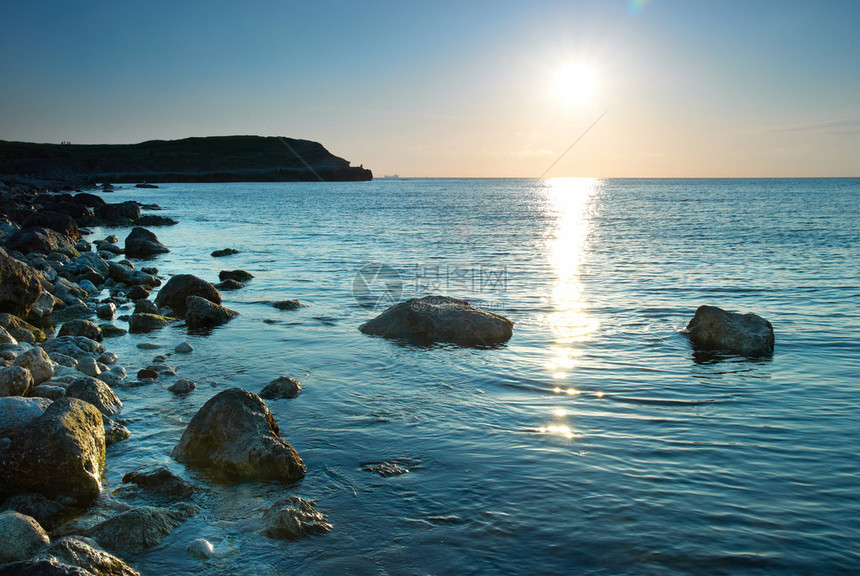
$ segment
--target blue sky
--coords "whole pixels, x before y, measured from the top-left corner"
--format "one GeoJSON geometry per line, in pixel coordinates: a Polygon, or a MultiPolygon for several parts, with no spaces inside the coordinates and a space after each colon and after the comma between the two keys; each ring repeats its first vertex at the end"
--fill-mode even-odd
{"type": "Polygon", "coordinates": [[[0,1],[0,139],[48,142],[115,143],[223,134],[274,134],[318,140],[336,154],[383,174],[422,176],[538,176],[604,111],[607,115],[552,169],[551,176],[860,176],[860,34],[860,2],[805,2],[669,0],[485,2],[205,2],[10,2],[0,1]],[[573,62],[590,68],[597,86],[589,101],[572,106],[560,100],[553,88],[558,72],[573,62]]]}

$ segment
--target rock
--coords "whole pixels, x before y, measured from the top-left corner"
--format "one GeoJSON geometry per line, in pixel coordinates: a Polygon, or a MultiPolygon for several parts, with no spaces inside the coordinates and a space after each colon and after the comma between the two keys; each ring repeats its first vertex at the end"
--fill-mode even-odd
{"type": "Polygon", "coordinates": [[[296,380],[290,377],[280,376],[272,381],[264,387],[259,396],[264,399],[278,399],[293,398],[297,396],[301,390],[301,384],[296,380]]]}
{"type": "Polygon", "coordinates": [[[108,262],[109,269],[107,276],[115,281],[124,283],[130,286],[137,285],[142,285],[148,287],[155,287],[160,286],[161,282],[158,278],[141,270],[137,270],[126,265],[115,262],[108,262]]]}
{"type": "Polygon", "coordinates": [[[84,279],[79,282],[80,289],[84,290],[88,296],[98,294],[100,291],[92,281],[88,279],[84,279]]]}
{"type": "Polygon", "coordinates": [[[76,319],[66,322],[60,329],[57,336],[83,336],[95,341],[102,341],[102,336],[101,331],[99,327],[91,321],[82,319],[76,319]]]}
{"type": "Polygon", "coordinates": [[[0,368],[0,397],[13,396],[24,396],[33,385],[33,379],[31,374],[28,369],[20,366],[13,365],[8,367],[0,368]]]}
{"type": "Polygon", "coordinates": [[[42,289],[38,274],[30,267],[16,259],[8,256],[5,250],[0,247],[0,311],[23,317],[27,315],[39,299],[42,293],[42,289]]]}
{"type": "Polygon", "coordinates": [[[186,312],[186,301],[189,296],[198,296],[216,304],[222,303],[222,297],[216,288],[208,282],[190,274],[180,274],[171,278],[161,289],[155,299],[155,304],[160,307],[169,307],[182,317],[186,312]]]}
{"type": "Polygon", "coordinates": [[[116,305],[111,302],[105,302],[97,305],[96,310],[97,315],[100,319],[105,320],[111,320],[114,318],[116,311],[116,305]]]}
{"type": "Polygon", "coordinates": [[[81,238],[75,245],[75,249],[80,253],[90,252],[92,249],[92,245],[87,241],[81,238]]]}
{"type": "Polygon", "coordinates": [[[25,398],[18,396],[10,396],[6,397],[0,397],[0,437],[11,435],[17,429],[27,424],[42,415],[50,405],[52,401],[42,398],[25,398]]]}
{"type": "Polygon", "coordinates": [[[62,336],[47,341],[41,344],[42,348],[50,354],[59,353],[79,360],[86,357],[97,357],[105,351],[104,347],[101,343],[84,336],[62,336]]]}
{"type": "Polygon", "coordinates": [[[65,388],[47,384],[42,384],[32,389],[32,395],[36,397],[54,400],[65,396],[65,388]]]}
{"type": "Polygon", "coordinates": [[[109,352],[105,352],[98,357],[98,362],[108,365],[112,365],[117,361],[118,357],[115,353],[109,352]]]}
{"type": "Polygon", "coordinates": [[[30,557],[43,548],[47,547],[50,542],[48,535],[35,519],[14,511],[0,512],[0,564],[22,560],[30,557]]]}
{"type": "Polygon", "coordinates": [[[161,346],[161,345],[156,343],[150,342],[144,342],[137,344],[137,348],[141,349],[150,350],[154,350],[162,347],[161,346]]]}
{"type": "Polygon", "coordinates": [[[273,305],[276,309],[283,310],[295,310],[304,306],[297,300],[281,300],[273,303],[273,305]]]}
{"type": "Polygon", "coordinates": [[[96,378],[100,375],[101,371],[97,361],[93,358],[82,358],[78,363],[76,367],[78,371],[90,377],[96,378]]]}
{"type": "Polygon", "coordinates": [[[154,370],[148,368],[144,368],[137,372],[137,379],[158,379],[158,372],[154,370]]]}
{"type": "Polygon", "coordinates": [[[156,185],[144,182],[143,183],[139,183],[134,186],[137,188],[156,189],[160,187],[156,185]]]}
{"type": "Polygon", "coordinates": [[[770,322],[752,313],[742,314],[726,311],[716,307],[703,305],[698,308],[683,333],[687,335],[695,347],[704,350],[712,350],[723,351],[747,357],[760,357],[772,354],[774,349],[774,332],[770,322]]]}
{"type": "Polygon", "coordinates": [[[219,250],[213,251],[211,254],[212,257],[222,257],[237,254],[241,251],[231,248],[226,248],[219,250]]]}
{"type": "Polygon", "coordinates": [[[192,329],[215,326],[223,324],[229,321],[233,318],[239,315],[239,313],[214,303],[208,300],[198,296],[191,295],[186,298],[186,312],[185,317],[186,325],[192,329]]]}
{"type": "Polygon", "coordinates": [[[200,538],[194,540],[187,545],[186,550],[193,557],[203,560],[215,557],[217,554],[212,544],[207,540],[200,538]]]}
{"type": "Polygon", "coordinates": [[[139,227],[134,227],[128,236],[125,241],[125,254],[129,257],[147,257],[162,253],[169,252],[169,249],[160,242],[155,234],[145,228],[139,227]]]}
{"type": "Polygon", "coordinates": [[[110,323],[103,323],[98,325],[102,333],[103,338],[113,338],[125,335],[128,331],[124,329],[118,327],[110,323]]]}
{"type": "Polygon", "coordinates": [[[95,208],[94,211],[96,216],[109,224],[126,225],[136,221],[141,217],[140,205],[134,201],[127,201],[122,203],[112,204],[106,204],[95,208]]]}
{"type": "Polygon", "coordinates": [[[0,313],[0,324],[6,331],[10,335],[19,342],[28,342],[26,343],[42,342],[47,339],[47,335],[41,330],[35,327],[18,317],[7,313],[0,313]]]}
{"type": "Polygon", "coordinates": [[[311,534],[328,532],[332,529],[331,525],[325,522],[325,517],[313,506],[313,502],[305,500],[296,496],[289,496],[277,502],[264,513],[262,521],[263,528],[262,532],[267,536],[273,538],[295,540],[311,534]]]}
{"type": "Polygon", "coordinates": [[[5,344],[18,345],[18,341],[10,334],[6,330],[4,327],[0,326],[0,344],[5,344]]]}
{"type": "Polygon", "coordinates": [[[79,256],[72,240],[65,235],[49,228],[41,227],[32,227],[16,231],[6,239],[5,246],[7,250],[15,250],[24,254],[37,253],[48,255],[54,251],[74,257],[79,256]]]}
{"type": "Polygon", "coordinates": [[[163,465],[157,465],[137,469],[127,473],[122,477],[122,482],[135,484],[147,492],[180,500],[188,499],[195,493],[196,487],[176,475],[163,465]]]}
{"type": "Polygon", "coordinates": [[[0,509],[11,510],[33,518],[42,526],[48,530],[52,529],[61,518],[66,509],[63,505],[40,494],[30,493],[24,493],[12,496],[4,501],[0,509]]]}
{"type": "Polygon", "coordinates": [[[196,384],[192,381],[188,379],[180,379],[176,382],[167,388],[168,390],[177,395],[186,394],[191,392],[196,388],[196,384]]]}
{"type": "Polygon", "coordinates": [[[136,302],[148,298],[150,294],[150,290],[145,287],[141,285],[134,285],[129,291],[127,297],[131,300],[136,302]]]}
{"type": "Polygon", "coordinates": [[[161,315],[161,312],[157,305],[152,301],[144,299],[142,299],[135,302],[134,313],[141,313],[150,314],[161,315]]]}
{"type": "Polygon", "coordinates": [[[78,319],[82,319],[94,316],[95,314],[88,306],[82,303],[76,303],[59,310],[55,310],[48,319],[53,324],[59,324],[78,319]]]}
{"type": "Polygon", "coordinates": [[[513,324],[509,319],[470,305],[466,301],[443,296],[428,296],[423,298],[413,299],[391,306],[374,319],[367,322],[360,327],[361,333],[406,340],[412,343],[427,344],[434,342],[450,342],[466,346],[498,344],[509,340],[512,334],[513,324]]]}
{"type": "Polygon", "coordinates": [[[120,366],[115,366],[109,370],[100,374],[99,379],[112,387],[120,386],[127,377],[126,370],[120,366]]]}
{"type": "Polygon", "coordinates": [[[169,217],[158,215],[151,215],[142,215],[135,223],[141,226],[170,226],[178,224],[178,221],[169,217]]]}
{"type": "Polygon", "coordinates": [[[222,291],[231,291],[240,289],[245,287],[245,285],[232,279],[228,279],[215,285],[215,288],[222,291]]]}
{"type": "Polygon", "coordinates": [[[55,306],[62,301],[58,300],[53,295],[46,291],[43,291],[30,310],[30,316],[40,319],[50,316],[55,306]]]}
{"type": "Polygon", "coordinates": [[[93,270],[103,277],[107,276],[110,268],[109,264],[95,253],[87,252],[76,258],[70,268],[78,273],[82,273],[88,269],[93,270]]]}
{"type": "Polygon", "coordinates": [[[119,412],[122,407],[122,403],[113,391],[106,383],[99,379],[91,377],[83,377],[72,382],[66,390],[66,396],[72,398],[77,398],[88,402],[96,407],[105,416],[112,416],[119,412]]]}
{"type": "Polygon", "coordinates": [[[165,327],[172,323],[172,320],[160,315],[144,313],[135,313],[130,317],[129,328],[129,333],[145,333],[165,327]]]}
{"type": "Polygon", "coordinates": [[[119,558],[95,546],[93,541],[78,537],[63,537],[51,544],[47,551],[47,554],[68,565],[83,569],[95,576],[140,576],[139,572],[119,558]]]}
{"type": "Polygon", "coordinates": [[[49,355],[43,348],[37,346],[28,351],[21,354],[14,360],[13,365],[25,368],[30,372],[34,385],[37,385],[50,379],[54,374],[53,364],[49,355]]]}
{"type": "Polygon", "coordinates": [[[105,436],[105,441],[106,447],[127,439],[130,437],[130,431],[122,424],[110,418],[103,416],[105,436]]]}
{"type": "Polygon", "coordinates": [[[77,241],[81,239],[81,234],[74,219],[67,214],[49,210],[40,210],[31,214],[21,222],[23,228],[29,228],[40,227],[53,230],[69,238],[70,240],[77,241]]]}
{"type": "Polygon", "coordinates": [[[224,281],[231,279],[240,282],[246,282],[254,278],[252,274],[246,271],[242,270],[234,270],[230,271],[221,271],[219,274],[219,280],[224,281]]]}
{"type": "Polygon", "coordinates": [[[46,350],[53,362],[60,366],[75,368],[77,367],[77,360],[70,356],[54,351],[50,351],[46,350]]]}
{"type": "Polygon", "coordinates": [[[306,469],[297,452],[281,438],[278,426],[265,404],[259,396],[239,388],[231,388],[216,395],[204,404],[191,420],[177,445],[171,453],[174,458],[192,465],[215,468],[231,478],[238,479],[254,478],[293,481],[303,477],[306,469]]]}
{"type": "Polygon", "coordinates": [[[189,504],[179,504],[169,508],[149,506],[136,507],[121,513],[97,525],[90,530],[91,534],[96,541],[107,549],[126,552],[138,552],[157,544],[176,527],[183,521],[197,512],[197,507],[189,504]]]}
{"type": "Polygon", "coordinates": [[[192,352],[194,348],[191,344],[187,342],[183,342],[176,346],[174,350],[177,353],[183,354],[187,354],[192,352]]]}
{"type": "Polygon", "coordinates": [[[71,566],[62,562],[52,557],[45,558],[41,557],[37,557],[32,559],[24,560],[7,564],[0,566],[0,576],[96,576],[91,572],[75,566],[71,566]]]}
{"type": "Polygon", "coordinates": [[[101,489],[100,481],[105,454],[104,432],[101,413],[90,403],[74,398],[62,398],[51,403],[43,414],[16,430],[7,449],[0,454],[0,468],[5,472],[0,478],[0,490],[8,493],[37,492],[49,498],[69,497],[82,504],[87,503],[97,496],[101,489]]]}

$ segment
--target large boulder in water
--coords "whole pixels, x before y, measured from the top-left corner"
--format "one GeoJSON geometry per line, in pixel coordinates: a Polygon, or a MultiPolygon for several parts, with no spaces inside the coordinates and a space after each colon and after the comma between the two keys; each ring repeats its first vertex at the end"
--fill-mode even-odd
{"type": "Polygon", "coordinates": [[[75,398],[62,398],[53,402],[42,415],[16,430],[7,448],[0,456],[0,470],[4,471],[0,479],[0,493],[12,494],[24,492],[35,492],[50,498],[70,497],[83,504],[91,501],[102,490],[100,481],[105,455],[105,443],[102,416],[98,409],[90,403],[75,398]]]}
{"type": "Polygon", "coordinates": [[[728,311],[712,306],[703,305],[699,307],[683,332],[688,336],[695,347],[704,350],[723,351],[749,357],[757,357],[771,355],[774,349],[774,332],[770,322],[759,316],[751,313],[743,314],[728,311]]]}
{"type": "Polygon", "coordinates": [[[129,257],[147,257],[162,253],[166,253],[170,250],[160,242],[154,233],[142,227],[134,227],[128,236],[125,241],[125,254],[129,257]]]}
{"type": "Polygon", "coordinates": [[[221,293],[210,283],[196,276],[189,274],[181,274],[172,277],[159,291],[155,299],[156,305],[160,307],[168,307],[183,317],[187,311],[186,300],[189,296],[198,296],[219,305],[222,301],[221,293]]]}
{"type": "Polygon", "coordinates": [[[425,344],[436,342],[450,342],[466,346],[498,344],[509,340],[512,335],[513,322],[501,316],[470,305],[467,301],[444,296],[428,296],[421,298],[411,299],[392,306],[359,328],[362,333],[390,338],[401,339],[414,343],[425,344]]]}
{"type": "Polygon", "coordinates": [[[16,259],[9,257],[5,251],[0,247],[0,312],[6,312],[16,316],[23,317],[27,316],[33,306],[40,297],[42,290],[38,275],[32,268],[16,259]]]}
{"type": "Polygon", "coordinates": [[[306,470],[304,463],[294,448],[281,438],[278,425],[262,399],[257,395],[240,388],[231,388],[216,395],[204,404],[190,422],[177,445],[172,452],[172,457],[192,465],[214,468],[233,479],[267,479],[293,481],[302,478],[306,470]]]}
{"type": "Polygon", "coordinates": [[[186,311],[185,318],[187,327],[192,329],[210,327],[224,324],[240,314],[234,311],[201,297],[192,295],[186,299],[186,311]]]}

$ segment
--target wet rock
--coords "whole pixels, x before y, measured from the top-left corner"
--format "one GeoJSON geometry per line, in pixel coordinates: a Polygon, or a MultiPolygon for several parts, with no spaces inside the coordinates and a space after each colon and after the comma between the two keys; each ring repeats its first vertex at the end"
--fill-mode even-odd
{"type": "Polygon", "coordinates": [[[25,398],[18,396],[8,396],[4,397],[0,397],[0,437],[11,435],[17,429],[25,425],[34,420],[43,414],[51,403],[51,401],[43,398],[25,398]]]}
{"type": "Polygon", "coordinates": [[[122,483],[131,483],[136,485],[147,492],[162,496],[167,496],[174,499],[183,500],[190,498],[196,492],[196,487],[173,473],[165,465],[158,465],[140,468],[125,474],[122,479],[122,483]]]}
{"type": "Polygon", "coordinates": [[[48,337],[43,331],[18,317],[7,313],[0,313],[0,324],[5,330],[10,335],[18,342],[32,343],[45,341],[48,337]]]}
{"type": "Polygon", "coordinates": [[[170,226],[178,224],[178,221],[170,217],[159,215],[144,215],[136,221],[136,224],[143,226],[170,226]]]}
{"type": "Polygon", "coordinates": [[[200,538],[194,540],[187,545],[186,551],[193,557],[203,560],[215,557],[217,554],[212,543],[204,539],[200,538]]]}
{"type": "Polygon", "coordinates": [[[0,507],[3,510],[12,510],[33,518],[43,527],[49,530],[56,525],[66,510],[66,507],[54,500],[47,498],[41,494],[27,493],[15,495],[7,499],[0,507]]]}
{"type": "Polygon", "coordinates": [[[97,408],[105,416],[112,416],[119,412],[122,407],[122,403],[113,391],[106,383],[99,379],[91,377],[83,377],[72,382],[66,390],[66,396],[72,398],[77,398],[88,402],[97,408]]]}
{"type": "Polygon", "coordinates": [[[74,247],[74,242],[67,236],[50,228],[40,227],[32,227],[16,231],[6,239],[5,246],[7,250],[16,250],[24,254],[37,253],[48,255],[53,252],[57,252],[74,257],[80,255],[74,247]]]}
{"type": "Polygon", "coordinates": [[[156,305],[160,307],[169,307],[182,317],[186,314],[186,302],[189,296],[196,296],[207,300],[215,304],[220,304],[222,300],[220,293],[212,284],[193,275],[187,274],[180,274],[171,278],[158,293],[155,300],[156,305]]]}
{"type": "Polygon", "coordinates": [[[160,242],[154,233],[142,227],[134,227],[128,236],[125,241],[125,254],[130,257],[146,257],[169,252],[169,249],[160,242]]]}
{"type": "Polygon", "coordinates": [[[295,540],[308,535],[328,532],[332,529],[331,525],[325,522],[325,516],[314,507],[312,502],[296,496],[289,496],[276,503],[264,513],[262,521],[262,532],[271,538],[295,540]]]}
{"type": "Polygon", "coordinates": [[[272,381],[264,387],[259,396],[264,399],[286,399],[295,397],[301,392],[301,383],[291,377],[281,376],[272,381]]]}
{"type": "Polygon", "coordinates": [[[401,461],[386,461],[388,462],[372,463],[366,463],[361,466],[362,470],[375,473],[385,477],[395,476],[405,474],[410,472],[410,467],[415,465],[414,463],[401,461]]]}
{"type": "Polygon", "coordinates": [[[18,345],[18,341],[10,334],[6,330],[4,327],[0,326],[0,344],[5,344],[18,345]]]}
{"type": "Polygon", "coordinates": [[[80,288],[88,295],[94,295],[99,293],[100,291],[92,281],[88,279],[84,279],[79,282],[80,288]]]}
{"type": "Polygon", "coordinates": [[[49,355],[43,348],[37,346],[17,356],[13,363],[14,366],[19,366],[25,368],[30,372],[34,385],[40,384],[48,380],[53,376],[54,372],[53,364],[49,355]]]}
{"type": "Polygon", "coordinates": [[[242,270],[238,270],[226,271],[227,270],[219,272],[219,280],[223,281],[230,280],[234,280],[238,282],[246,282],[254,278],[252,274],[246,271],[242,270]]]}
{"type": "Polygon", "coordinates": [[[75,566],[71,566],[62,562],[52,557],[38,557],[33,559],[24,560],[7,564],[0,566],[0,576],[96,576],[91,572],[75,566]]]}
{"type": "Polygon", "coordinates": [[[25,396],[33,385],[33,379],[30,371],[22,366],[9,366],[0,369],[0,397],[13,396],[25,396]]]}
{"type": "Polygon", "coordinates": [[[102,336],[101,331],[99,327],[91,321],[82,319],[76,319],[66,322],[60,329],[57,336],[83,336],[95,341],[102,341],[102,336]]]}
{"type": "Polygon", "coordinates": [[[183,342],[176,346],[174,350],[176,353],[183,354],[187,354],[192,352],[194,348],[191,344],[187,342],[183,342]]]}
{"type": "Polygon", "coordinates": [[[89,318],[95,315],[94,311],[90,309],[87,305],[81,302],[76,302],[60,310],[55,310],[48,319],[53,324],[61,324],[72,320],[89,318]]]}
{"type": "Polygon", "coordinates": [[[185,317],[186,325],[192,329],[222,325],[239,315],[239,313],[205,299],[201,297],[192,295],[187,297],[185,306],[186,310],[185,317]]]}
{"type": "Polygon", "coordinates": [[[225,291],[231,291],[240,289],[245,287],[245,285],[232,279],[229,279],[214,285],[218,290],[225,291]]]}
{"type": "Polygon", "coordinates": [[[9,447],[0,454],[0,468],[5,472],[0,478],[0,490],[8,493],[37,492],[49,498],[69,497],[80,503],[87,503],[97,496],[101,489],[100,481],[105,453],[104,432],[101,413],[90,403],[74,398],[62,398],[51,403],[43,414],[16,430],[11,437],[9,447]]]}
{"type": "Polygon", "coordinates": [[[109,352],[105,352],[99,356],[98,361],[104,364],[108,365],[112,365],[117,361],[118,357],[115,353],[109,352]]]}
{"type": "Polygon", "coordinates": [[[683,333],[689,337],[694,347],[703,350],[723,351],[747,357],[760,357],[772,354],[774,347],[774,334],[772,324],[763,318],[752,313],[742,314],[726,311],[717,307],[703,305],[698,308],[683,333]]]}
{"type": "Polygon", "coordinates": [[[161,312],[157,305],[151,300],[142,299],[135,302],[134,313],[138,314],[141,313],[161,315],[161,312]]]}
{"type": "Polygon", "coordinates": [[[82,254],[74,260],[70,268],[77,273],[81,274],[88,270],[94,271],[103,277],[107,277],[109,272],[110,267],[108,263],[96,253],[89,252],[82,254]]]}
{"type": "Polygon", "coordinates": [[[50,316],[56,306],[62,304],[62,302],[47,291],[43,291],[30,310],[30,317],[32,318],[41,319],[50,316]]]}
{"type": "Polygon", "coordinates": [[[77,364],[77,360],[70,356],[54,351],[49,352],[46,350],[53,362],[60,366],[76,368],[77,364]]]}
{"type": "Polygon", "coordinates": [[[47,341],[41,344],[42,348],[50,354],[59,353],[79,360],[86,357],[97,357],[105,351],[104,347],[101,343],[84,336],[62,336],[47,341]]]}
{"type": "Polygon", "coordinates": [[[411,299],[390,307],[377,317],[361,326],[360,331],[366,334],[405,340],[417,344],[427,344],[435,342],[449,342],[467,346],[498,344],[509,340],[512,334],[513,324],[509,319],[470,305],[466,301],[443,296],[428,296],[423,298],[411,299]]]}
{"type": "Polygon", "coordinates": [[[23,317],[28,314],[42,294],[42,289],[37,272],[20,261],[10,257],[4,249],[0,248],[0,311],[23,317]]]}
{"type": "Polygon", "coordinates": [[[168,390],[173,393],[178,395],[187,394],[196,389],[196,384],[192,381],[188,379],[180,379],[176,382],[167,388],[168,390]]]}
{"type": "Polygon", "coordinates": [[[145,333],[168,326],[173,321],[165,317],[156,314],[142,313],[135,313],[130,317],[129,324],[129,333],[145,333]]]}
{"type": "Polygon", "coordinates": [[[63,537],[51,544],[46,554],[67,565],[76,567],[85,570],[94,576],[140,576],[140,573],[121,559],[95,546],[93,541],[79,537],[63,537]]]}
{"type": "Polygon", "coordinates": [[[100,374],[99,379],[112,387],[120,386],[127,377],[126,370],[121,366],[114,366],[107,371],[100,374]]]}
{"type": "Polygon", "coordinates": [[[211,257],[223,257],[231,255],[238,254],[240,251],[232,248],[226,248],[224,249],[216,250],[211,253],[211,257]]]}
{"type": "Polygon", "coordinates": [[[260,397],[239,388],[231,388],[216,395],[204,404],[190,422],[177,445],[171,453],[174,458],[192,465],[214,468],[231,478],[240,479],[252,478],[294,481],[304,476],[305,466],[298,454],[280,435],[279,428],[272,415],[260,397]]]}
{"type": "Polygon", "coordinates": [[[86,357],[88,358],[82,358],[77,364],[77,370],[88,376],[95,378],[99,376],[101,372],[101,370],[96,360],[92,358],[86,357]]]}
{"type": "Polygon", "coordinates": [[[281,300],[273,303],[273,305],[276,309],[283,310],[295,310],[304,306],[297,300],[281,300]]]}
{"type": "Polygon", "coordinates": [[[114,317],[117,309],[115,304],[111,302],[100,303],[96,308],[96,313],[99,318],[103,320],[112,320],[114,317]]]}
{"type": "Polygon", "coordinates": [[[98,325],[102,333],[103,338],[113,338],[122,336],[128,333],[128,331],[124,329],[118,327],[110,323],[103,323],[98,325]]]}
{"type": "Polygon", "coordinates": [[[128,225],[138,220],[141,215],[140,207],[138,203],[134,201],[126,201],[126,202],[111,204],[95,207],[94,212],[96,216],[107,224],[120,225],[128,225]]]}
{"type": "Polygon", "coordinates": [[[30,557],[42,549],[47,547],[50,542],[48,535],[35,519],[14,511],[0,512],[0,564],[22,560],[30,557]]]}
{"type": "Polygon", "coordinates": [[[136,302],[148,298],[150,294],[150,290],[143,286],[139,285],[134,285],[129,291],[127,297],[131,300],[136,302]]]}
{"type": "Polygon", "coordinates": [[[161,345],[153,342],[143,342],[138,344],[137,343],[137,348],[147,350],[153,350],[158,349],[162,347],[161,345]]]}
{"type": "Polygon", "coordinates": [[[54,400],[65,396],[65,388],[47,384],[42,384],[32,389],[32,395],[36,397],[54,400]]]}
{"type": "Polygon", "coordinates": [[[127,439],[130,437],[130,432],[123,424],[105,416],[103,416],[105,435],[105,445],[109,446],[127,439]]]}
{"type": "Polygon", "coordinates": [[[161,282],[158,278],[141,270],[137,270],[129,266],[115,262],[108,262],[109,267],[108,276],[115,281],[124,283],[130,286],[136,285],[140,285],[148,287],[155,287],[160,286],[161,282]]]}
{"type": "Polygon", "coordinates": [[[169,508],[149,506],[136,507],[121,513],[93,527],[90,532],[93,538],[101,545],[110,550],[126,552],[138,552],[157,544],[167,535],[182,522],[197,512],[197,507],[189,504],[179,504],[169,508]]]}

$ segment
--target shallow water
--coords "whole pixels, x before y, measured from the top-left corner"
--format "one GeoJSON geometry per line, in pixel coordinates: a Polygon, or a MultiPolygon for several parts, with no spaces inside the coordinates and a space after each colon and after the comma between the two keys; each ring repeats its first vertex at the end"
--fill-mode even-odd
{"type": "MultiPolygon", "coordinates": [[[[177,327],[105,341],[131,373],[186,339],[196,348],[190,355],[172,354],[167,361],[199,388],[182,399],[165,390],[175,379],[120,392],[132,438],[108,449],[107,491],[117,490],[122,474],[141,464],[163,463],[207,490],[198,500],[203,509],[155,548],[128,558],[144,573],[308,574],[577,573],[848,573],[860,570],[860,476],[857,342],[860,336],[860,180],[823,180],[384,180],[367,183],[167,184],[156,190],[122,189],[104,198],[159,203],[180,225],[153,229],[172,252],[147,263],[166,273],[191,273],[216,282],[219,270],[242,268],[256,275],[243,290],[223,293],[225,304],[242,315],[208,335],[191,335],[177,327]],[[291,375],[304,384],[299,398],[268,402],[285,438],[302,454],[309,474],[294,486],[269,483],[220,484],[171,460],[169,453],[197,408],[218,391],[235,385],[256,392],[278,375],[291,375]],[[414,347],[363,335],[356,328],[379,311],[358,304],[380,303],[438,292],[478,302],[516,322],[511,342],[495,348],[414,347]],[[776,354],[761,360],[696,355],[678,332],[702,303],[765,316],[776,328],[776,354]],[[258,533],[262,511],[287,493],[315,500],[334,531],[294,542],[273,541],[258,533]],[[211,540],[221,556],[201,562],[184,551],[189,541],[201,537],[211,540]],[[378,462],[397,462],[410,473],[386,477],[361,468],[378,462]],[[308,305],[297,311],[277,311],[269,303],[291,297],[308,305]],[[229,246],[242,251],[233,257],[211,258],[211,251],[229,246]],[[164,347],[155,351],[135,348],[150,340],[164,347]],[[389,274],[372,281],[380,263],[389,274]]],[[[116,232],[123,239],[128,230],[97,228],[92,239],[116,232]]]]}

